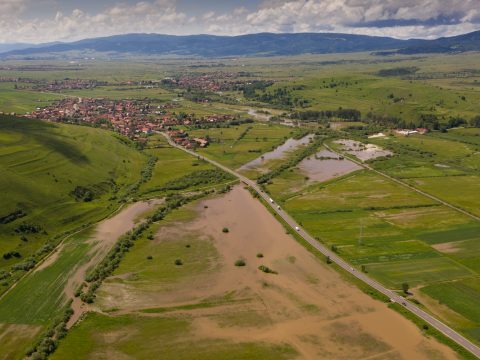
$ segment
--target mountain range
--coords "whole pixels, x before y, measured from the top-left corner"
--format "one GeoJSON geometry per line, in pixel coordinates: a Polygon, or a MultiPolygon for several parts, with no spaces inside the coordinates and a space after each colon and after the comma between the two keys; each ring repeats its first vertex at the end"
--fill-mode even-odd
{"type": "Polygon", "coordinates": [[[87,54],[101,54],[111,57],[140,56],[213,57],[256,56],[272,56],[310,54],[345,53],[352,52],[373,52],[378,55],[432,53],[453,53],[469,51],[480,51],[480,31],[453,37],[445,37],[432,40],[424,40],[418,39],[402,40],[386,37],[333,33],[261,33],[236,36],[192,35],[181,36],[156,34],[129,34],[87,39],[73,42],[42,44],[38,45],[18,44],[18,48],[3,45],[3,51],[0,55],[1,59],[19,59],[81,57],[87,54]]]}

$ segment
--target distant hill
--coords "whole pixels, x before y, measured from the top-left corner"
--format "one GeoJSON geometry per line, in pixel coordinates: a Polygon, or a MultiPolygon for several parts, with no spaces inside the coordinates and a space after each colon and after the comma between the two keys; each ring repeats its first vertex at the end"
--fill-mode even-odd
{"type": "Polygon", "coordinates": [[[19,43],[0,43],[0,54],[2,53],[14,51],[16,50],[29,49],[41,47],[41,48],[49,46],[56,44],[59,44],[59,42],[54,42],[52,43],[39,44],[19,43]]]}
{"type": "Polygon", "coordinates": [[[0,44],[0,53],[2,53],[17,50],[29,48],[31,48],[35,46],[34,44],[18,43],[11,43],[7,44],[0,44]]]}
{"type": "Polygon", "coordinates": [[[403,48],[397,51],[397,53],[406,54],[431,53],[455,53],[471,51],[480,51],[480,31],[452,37],[444,37],[434,40],[428,41],[403,48]]]}
{"type": "Polygon", "coordinates": [[[130,34],[88,39],[69,43],[59,43],[14,50],[1,54],[0,58],[80,57],[95,54],[104,54],[112,57],[139,56],[149,55],[174,56],[226,57],[239,56],[261,56],[339,53],[372,51],[381,54],[397,53],[408,54],[431,52],[451,52],[480,50],[480,31],[474,33],[453,37],[434,40],[402,40],[386,37],[332,33],[299,33],[283,34],[263,33],[235,36],[194,35],[184,36],[153,34],[130,34]]]}

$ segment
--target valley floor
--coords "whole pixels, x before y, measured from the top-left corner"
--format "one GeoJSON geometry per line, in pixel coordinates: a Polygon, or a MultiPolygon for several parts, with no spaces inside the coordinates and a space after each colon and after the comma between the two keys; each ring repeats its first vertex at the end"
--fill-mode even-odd
{"type": "Polygon", "coordinates": [[[452,350],[423,335],[415,325],[382,303],[371,298],[346,281],[325,263],[317,258],[294,240],[260,202],[253,198],[247,190],[238,186],[225,195],[200,201],[170,218],[158,228],[154,240],[139,240],[112,277],[100,288],[95,308],[62,341],[52,359],[150,359],[154,358],[171,359],[311,359],[457,359],[452,350]],[[264,273],[257,268],[262,264],[279,274],[264,273]],[[233,265],[239,259],[245,260],[245,266],[233,265]],[[174,265],[175,258],[181,258],[183,265],[174,265]]]}

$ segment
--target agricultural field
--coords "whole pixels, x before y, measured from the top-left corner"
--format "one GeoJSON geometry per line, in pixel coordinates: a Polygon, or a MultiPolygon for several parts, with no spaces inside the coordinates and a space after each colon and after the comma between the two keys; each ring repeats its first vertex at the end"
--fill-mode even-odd
{"type": "Polygon", "coordinates": [[[161,352],[163,359],[289,359],[327,356],[331,359],[358,358],[387,354],[388,358],[411,356],[427,360],[433,355],[446,359],[457,358],[448,348],[423,336],[415,326],[380,302],[372,299],[347,283],[321,260],[309,253],[289,235],[270,213],[242,187],[236,186],[230,193],[203,199],[168,215],[154,230],[153,239],[147,235],[139,239],[114,273],[100,287],[96,300],[86,317],[68,333],[67,337],[59,342],[59,347],[51,359],[79,359],[121,357],[147,359],[161,352]],[[257,268],[262,264],[274,272],[264,273],[257,268]],[[400,339],[399,333],[411,334],[400,339]],[[385,320],[392,326],[384,327],[385,320]]]}
{"type": "MultiPolygon", "coordinates": [[[[152,144],[164,144],[164,148],[146,149],[143,154],[124,144],[104,130],[70,126],[77,130],[73,134],[77,137],[86,138],[82,131],[86,131],[91,141],[98,141],[96,148],[89,142],[82,143],[86,148],[85,159],[89,159],[90,151],[96,151],[97,156],[102,155],[102,151],[111,152],[110,147],[118,142],[120,149],[112,148],[117,156],[126,156],[120,164],[128,163],[128,158],[122,151],[122,146],[138,156],[131,168],[144,165],[147,156],[155,156],[157,160],[152,169],[150,175],[134,185],[138,190],[128,194],[134,197],[142,197],[146,199],[121,206],[112,198],[103,200],[102,205],[114,215],[96,224],[101,218],[91,220],[92,224],[84,223],[83,229],[69,236],[53,251],[49,248],[50,255],[0,298],[0,328],[4,329],[6,338],[12,336],[12,341],[8,340],[4,354],[8,354],[7,358],[21,358],[54,319],[61,316],[68,299],[75,299],[73,305],[75,316],[80,316],[82,307],[77,301],[74,294],[87,275],[109,252],[119,238],[139,224],[147,217],[152,215],[163,202],[163,198],[173,192],[181,192],[194,193],[221,187],[233,183],[231,177],[205,164],[199,164],[196,159],[168,146],[160,138],[152,144]],[[172,191],[157,188],[175,183],[176,187],[172,191]],[[108,136],[112,136],[112,143],[106,141],[108,136]],[[149,192],[154,186],[158,189],[153,192],[149,192]],[[22,332],[30,335],[23,337],[22,332]]],[[[54,130],[47,128],[44,133],[51,144],[55,145],[54,130]]],[[[66,171],[51,150],[50,154],[58,163],[57,171],[66,171]]],[[[25,254],[19,258],[3,259],[7,266],[11,266],[12,260],[21,261],[25,254]]],[[[29,135],[36,134],[37,126],[50,126],[35,122],[29,135]]],[[[59,129],[64,131],[68,126],[60,125],[59,129]]],[[[41,147],[32,141],[31,146],[41,147]]],[[[9,149],[14,155],[13,148],[13,144],[9,149]]],[[[65,161],[65,166],[73,166],[65,161]]],[[[56,125],[51,125],[53,129],[57,129],[56,125]]],[[[28,139],[26,134],[23,139],[28,139]]],[[[132,177],[137,175],[127,174],[132,177]]],[[[25,274],[24,270],[19,275],[25,274]]]]}
{"type": "Polygon", "coordinates": [[[43,62],[37,69],[29,62],[5,62],[0,76],[33,78],[38,80],[89,79],[119,83],[85,90],[63,90],[55,93],[15,88],[15,83],[0,82],[0,112],[23,114],[67,96],[118,99],[150,99],[152,106],[173,102],[172,117],[184,112],[198,118],[215,114],[233,115],[241,124],[220,123],[173,126],[173,130],[185,130],[189,137],[208,137],[209,147],[196,149],[198,158],[170,146],[158,130],[131,137],[143,140],[138,143],[107,130],[1,116],[0,121],[0,295],[0,320],[1,359],[23,358],[27,350],[47,333],[53,319],[61,317],[72,298],[74,313],[51,359],[130,358],[149,359],[161,353],[164,359],[234,359],[359,358],[394,359],[399,358],[456,359],[451,349],[436,342],[427,328],[422,330],[384,304],[369,297],[295,241],[271,214],[230,176],[200,158],[205,156],[258,181],[283,209],[294,217],[306,230],[352,264],[396,292],[409,286],[407,297],[472,340],[480,344],[480,223],[474,216],[480,216],[480,134],[479,128],[457,128],[406,137],[394,135],[393,127],[421,122],[422,116],[435,116],[443,127],[453,117],[469,121],[479,113],[478,54],[376,57],[367,53],[205,60],[172,59],[119,61],[43,62]],[[213,73],[248,73],[232,80],[262,80],[273,84],[253,91],[201,91],[195,89],[134,85],[137,80],[160,80],[181,75],[195,76],[213,73]],[[328,149],[340,150],[339,139],[370,143],[391,151],[391,155],[365,161],[367,165],[471,213],[471,217],[404,187],[328,149]],[[299,120],[302,112],[358,110],[358,120],[339,117],[299,120]],[[372,121],[375,116],[397,119],[395,125],[372,121]],[[188,97],[193,90],[209,98],[197,100],[188,97]],[[417,69],[408,75],[395,74],[398,69],[417,69]],[[382,131],[388,136],[369,139],[370,134],[382,131]],[[292,142],[300,146],[275,153],[292,142]],[[101,279],[83,281],[100,272],[101,279]]]}
{"type": "Polygon", "coordinates": [[[24,114],[32,111],[39,107],[48,106],[52,101],[57,100],[62,98],[62,96],[57,94],[48,94],[31,91],[19,91],[14,89],[14,83],[0,83],[0,111],[4,113],[13,113],[24,114]]]}
{"type": "MultiPolygon", "coordinates": [[[[48,242],[54,245],[64,234],[97,221],[113,212],[119,206],[110,198],[127,193],[127,188],[140,180],[140,172],[146,161],[146,156],[142,154],[116,137],[112,133],[92,128],[47,123],[3,116],[0,120],[0,167],[2,174],[0,185],[3,192],[0,207],[0,216],[2,220],[0,227],[0,269],[5,270],[20,262],[25,261],[48,242]]],[[[1,292],[6,286],[0,286],[1,292]]]]}
{"type": "MultiPolygon", "coordinates": [[[[480,324],[467,314],[475,310],[473,305],[478,295],[476,288],[480,283],[479,270],[480,253],[477,245],[480,240],[480,222],[367,170],[357,171],[329,181],[311,184],[302,179],[296,171],[287,171],[272,180],[267,189],[288,213],[292,214],[312,235],[330,247],[335,248],[340,255],[390,288],[401,290],[404,283],[408,283],[414,296],[428,304],[428,308],[444,317],[440,310],[441,306],[426,296],[432,294],[444,306],[451,306],[451,311],[459,311],[456,317],[450,316],[444,318],[461,329],[464,333],[477,341],[480,324]],[[465,300],[472,308],[459,306],[440,290],[433,291],[442,285],[469,291],[465,300]],[[458,321],[459,317],[469,318],[470,322],[458,321]],[[462,286],[464,282],[470,284],[469,288],[462,286]]],[[[396,159],[390,160],[376,160],[382,164],[396,159]]],[[[476,196],[466,197],[476,202],[476,196]]]]}
{"type": "Polygon", "coordinates": [[[283,143],[289,138],[294,137],[302,132],[298,129],[293,129],[286,126],[256,122],[249,124],[242,124],[238,126],[226,128],[216,128],[192,130],[187,131],[192,137],[207,136],[211,139],[211,143],[206,149],[199,149],[199,154],[205,154],[206,156],[234,169],[238,168],[248,162],[259,157],[263,154],[272,150],[283,143]]]}
{"type": "Polygon", "coordinates": [[[397,155],[390,158],[380,159],[372,163],[375,168],[400,179],[428,193],[455,205],[476,215],[480,215],[480,197],[474,195],[480,193],[480,138],[478,129],[452,129],[445,133],[433,133],[426,135],[415,135],[407,137],[391,137],[382,140],[376,139],[372,141],[391,150],[397,155]]]}

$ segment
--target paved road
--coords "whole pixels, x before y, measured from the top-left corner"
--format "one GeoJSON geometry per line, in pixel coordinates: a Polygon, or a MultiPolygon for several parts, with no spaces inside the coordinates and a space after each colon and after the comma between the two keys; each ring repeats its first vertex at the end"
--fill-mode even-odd
{"type": "Polygon", "coordinates": [[[330,257],[331,261],[335,263],[349,273],[391,299],[392,302],[397,302],[416,315],[421,318],[427,323],[469,351],[480,359],[480,348],[446,325],[437,319],[396,293],[386,288],[382,285],[365,274],[358,271],[335,253],[320,243],[310,235],[288,214],[275,203],[259,186],[256,182],[251,180],[213,160],[207,158],[193,151],[184,148],[175,144],[164,134],[167,138],[171,146],[175,147],[192,155],[200,158],[216,166],[238,178],[244,183],[254,189],[269,205],[292,229],[297,229],[298,234],[313,247],[324,255],[330,257]]]}

